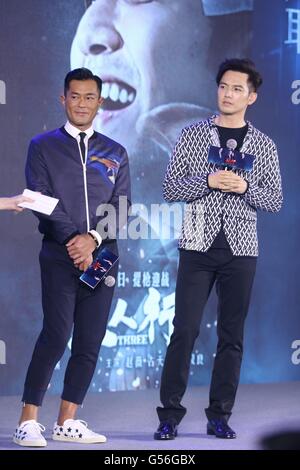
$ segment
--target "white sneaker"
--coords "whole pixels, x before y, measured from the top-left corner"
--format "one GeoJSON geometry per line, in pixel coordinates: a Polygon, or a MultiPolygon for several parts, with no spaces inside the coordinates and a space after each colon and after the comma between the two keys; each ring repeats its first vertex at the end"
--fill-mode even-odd
{"type": "Polygon", "coordinates": [[[106,442],[106,438],[104,435],[98,434],[88,429],[86,421],[80,420],[68,419],[64,421],[62,427],[55,423],[53,429],[52,439],[58,441],[70,442],[83,443],[102,443],[106,442]]]}
{"type": "Polygon", "coordinates": [[[17,427],[15,432],[13,436],[13,442],[21,446],[36,447],[43,447],[47,446],[47,442],[40,432],[45,432],[45,427],[39,423],[35,420],[28,420],[23,422],[17,427]]]}

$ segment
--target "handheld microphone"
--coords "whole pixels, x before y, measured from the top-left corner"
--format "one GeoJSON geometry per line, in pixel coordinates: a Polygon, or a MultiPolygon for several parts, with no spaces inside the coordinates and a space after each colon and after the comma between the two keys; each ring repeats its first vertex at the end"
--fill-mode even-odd
{"type": "Polygon", "coordinates": [[[253,168],[254,161],[255,159],[255,155],[249,154],[244,152],[242,153],[237,150],[238,144],[235,139],[228,139],[226,142],[226,147],[219,147],[210,145],[208,153],[208,162],[215,165],[220,168],[225,170],[236,171],[234,170],[251,171],[253,168]]]}
{"type": "Polygon", "coordinates": [[[234,151],[236,149],[237,145],[237,141],[234,139],[228,139],[226,143],[226,147],[231,150],[234,151]]]}
{"type": "Polygon", "coordinates": [[[97,256],[90,265],[85,272],[81,275],[79,279],[88,286],[94,290],[100,282],[104,282],[105,286],[112,287],[115,285],[116,281],[114,277],[110,275],[108,275],[110,270],[118,260],[118,256],[109,250],[108,248],[104,247],[98,252],[97,256]]]}
{"type": "Polygon", "coordinates": [[[236,162],[234,154],[234,150],[236,149],[237,145],[237,141],[234,139],[228,139],[226,142],[226,148],[229,149],[229,153],[225,160],[224,169],[227,170],[232,170],[232,168],[236,162]]]}
{"type": "Polygon", "coordinates": [[[115,285],[116,281],[116,280],[113,276],[109,275],[110,276],[105,277],[104,282],[105,285],[109,287],[113,287],[115,285]]]}

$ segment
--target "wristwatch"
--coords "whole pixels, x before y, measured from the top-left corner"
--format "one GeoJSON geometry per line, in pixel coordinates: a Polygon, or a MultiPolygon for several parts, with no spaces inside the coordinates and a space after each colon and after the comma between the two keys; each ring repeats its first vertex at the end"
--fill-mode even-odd
{"type": "Polygon", "coordinates": [[[94,232],[96,231],[92,230],[88,232],[88,233],[94,241],[96,245],[96,249],[97,247],[98,249],[101,244],[101,240],[102,242],[101,236],[97,233],[98,236],[96,236],[94,232]]]}

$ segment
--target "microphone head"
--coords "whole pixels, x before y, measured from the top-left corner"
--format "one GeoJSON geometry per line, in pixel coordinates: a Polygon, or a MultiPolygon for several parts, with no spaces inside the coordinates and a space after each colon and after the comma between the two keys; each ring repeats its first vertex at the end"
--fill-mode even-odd
{"type": "Polygon", "coordinates": [[[226,143],[226,147],[231,150],[235,150],[237,146],[237,141],[234,139],[228,139],[226,143]]]}
{"type": "Polygon", "coordinates": [[[109,275],[110,276],[105,277],[104,282],[105,285],[109,287],[113,287],[115,285],[116,281],[116,280],[113,276],[109,275]]]}

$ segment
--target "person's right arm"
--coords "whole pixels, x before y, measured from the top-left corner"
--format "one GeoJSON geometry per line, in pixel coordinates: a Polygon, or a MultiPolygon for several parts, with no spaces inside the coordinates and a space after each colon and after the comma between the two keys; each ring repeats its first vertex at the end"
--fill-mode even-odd
{"type": "MultiPolygon", "coordinates": [[[[42,153],[38,145],[35,141],[31,141],[29,146],[26,167],[26,175],[27,185],[30,190],[41,192],[42,194],[47,196],[56,197],[51,186],[51,182],[46,163],[42,153]]],[[[71,219],[64,209],[61,201],[60,200],[50,216],[36,212],[32,212],[37,216],[40,221],[47,221],[49,235],[60,244],[65,244],[77,234],[79,233],[76,227],[71,219]]]]}
{"type": "Polygon", "coordinates": [[[209,193],[211,190],[208,186],[207,179],[209,175],[206,174],[194,176],[190,176],[187,156],[189,149],[193,144],[192,139],[189,135],[188,129],[183,129],[180,137],[174,149],[173,154],[168,165],[163,185],[163,195],[165,200],[169,202],[174,202],[178,201],[189,202],[200,198],[209,193]]]}

